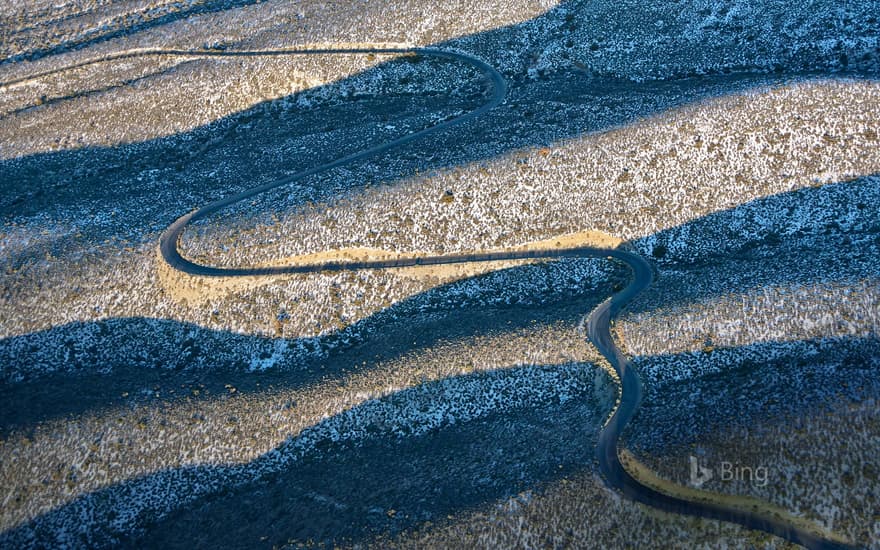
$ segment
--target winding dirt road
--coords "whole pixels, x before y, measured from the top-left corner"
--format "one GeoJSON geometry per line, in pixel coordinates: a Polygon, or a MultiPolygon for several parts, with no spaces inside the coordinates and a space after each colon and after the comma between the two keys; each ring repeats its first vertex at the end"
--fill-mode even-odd
{"type": "Polygon", "coordinates": [[[633,500],[670,512],[726,521],[770,533],[806,547],[817,549],[854,547],[801,526],[779,515],[736,507],[714,500],[711,493],[703,492],[704,497],[690,499],[661,492],[642,483],[627,471],[620,460],[619,437],[637,410],[643,394],[641,381],[636,371],[611,336],[611,320],[637,295],[651,284],[653,277],[651,265],[641,256],[619,249],[605,249],[589,247],[509,251],[413,257],[384,260],[231,268],[198,264],[182,255],[179,246],[180,240],[188,225],[239,202],[328,170],[379,155],[432,134],[460,125],[477,118],[501,104],[506,96],[507,83],[501,74],[488,64],[467,54],[430,48],[330,48],[326,49],[291,49],[243,51],[138,49],[112,54],[0,83],[0,87],[11,87],[73,69],[95,64],[146,56],[184,57],[189,58],[327,55],[331,54],[425,56],[463,63],[479,70],[491,86],[491,97],[478,108],[460,116],[304,171],[289,177],[211,202],[179,218],[166,229],[160,239],[159,249],[161,257],[171,268],[190,275],[208,277],[264,276],[297,273],[395,268],[429,265],[532,259],[556,259],[570,257],[606,258],[626,263],[634,274],[628,286],[608,299],[592,312],[587,323],[588,337],[617,372],[620,380],[619,402],[600,433],[597,450],[600,469],[607,483],[633,500]]]}

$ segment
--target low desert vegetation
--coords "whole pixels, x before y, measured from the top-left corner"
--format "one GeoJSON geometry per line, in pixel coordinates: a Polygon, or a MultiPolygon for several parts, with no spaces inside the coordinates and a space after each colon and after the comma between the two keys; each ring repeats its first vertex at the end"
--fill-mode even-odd
{"type": "MultiPolygon", "coordinates": [[[[211,200],[283,177],[470,111],[485,102],[489,87],[473,70],[420,57],[334,55],[213,60],[152,56],[100,64],[3,88],[0,97],[0,308],[1,485],[9,488],[0,519],[0,541],[15,546],[110,545],[144,536],[159,546],[206,505],[230,534],[282,546],[309,542],[287,532],[256,533],[223,518],[239,495],[259,502],[260,486],[316,460],[346,460],[374,444],[394,449],[490,424],[508,439],[481,438],[480,456],[503,446],[524,462],[522,479],[476,476],[492,489],[475,507],[439,513],[380,502],[357,542],[324,537],[329,544],[488,546],[641,546],[660,539],[672,547],[786,547],[783,542],[732,526],[655,513],[606,489],[592,460],[595,437],[618,391],[596,353],[583,341],[582,318],[629,279],[625,266],[594,258],[539,262],[482,274],[364,271],[276,277],[235,284],[192,284],[164,269],[155,252],[159,235],[175,218],[211,200]],[[542,454],[514,439],[530,428],[556,442],[542,454]],[[562,470],[546,456],[552,448],[568,458],[562,470]]],[[[498,67],[510,84],[506,103],[479,120],[383,156],[313,176],[233,207],[189,229],[180,244],[188,258],[219,266],[270,265],[304,255],[351,249],[440,254],[510,247],[596,230],[653,261],[657,281],[616,321],[615,334],[644,378],[649,393],[625,443],[640,460],[666,479],[685,483],[687,456],[749,463],[748,449],[763,448],[775,475],[766,486],[718,485],[711,489],[762,498],[875,549],[880,536],[871,479],[877,476],[876,351],[880,255],[878,25],[871,2],[791,4],[782,2],[499,2],[488,10],[457,2],[236,2],[76,1],[59,6],[40,1],[1,7],[0,82],[114,52],[139,48],[264,49],[325,45],[404,44],[466,51],[498,67]]],[[[449,472],[422,455],[426,483],[449,472]]],[[[333,507],[323,493],[309,501],[333,507]]]]}

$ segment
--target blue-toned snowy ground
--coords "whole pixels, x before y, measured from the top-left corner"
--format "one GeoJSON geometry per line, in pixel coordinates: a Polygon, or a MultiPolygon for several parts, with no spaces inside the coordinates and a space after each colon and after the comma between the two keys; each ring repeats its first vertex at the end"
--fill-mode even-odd
{"type": "MultiPolygon", "coordinates": [[[[117,542],[163,545],[230,543],[253,546],[302,542],[511,546],[642,546],[652,540],[682,547],[779,543],[733,527],[653,514],[604,489],[593,462],[594,437],[614,398],[614,386],[579,333],[580,318],[626,280],[625,269],[592,259],[534,265],[451,284],[388,273],[320,274],[193,290],[159,273],[155,250],[159,232],[181,213],[234,190],[260,184],[478,106],[486,85],[458,66],[425,61],[333,57],[220,61],[131,60],[3,89],[0,95],[0,419],[0,544],[97,546],[117,542]],[[234,521],[242,507],[253,511],[247,521],[234,521]]],[[[350,246],[442,253],[512,245],[590,229],[615,235],[657,263],[658,281],[616,325],[651,390],[629,441],[660,474],[678,480],[693,444],[711,459],[747,456],[751,446],[786,444],[792,452],[771,455],[785,484],[716,488],[773,499],[875,548],[880,544],[871,479],[880,471],[875,387],[880,259],[880,85],[876,80],[880,47],[876,3],[690,2],[505,2],[490,6],[459,2],[241,2],[10,2],[0,14],[0,82],[95,55],[137,47],[280,47],[311,43],[436,43],[480,56],[499,68],[511,84],[507,104],[475,124],[365,164],[331,172],[229,211],[195,228],[182,242],[188,254],[231,266],[350,246]],[[862,389],[836,385],[863,376],[862,389]]]]}

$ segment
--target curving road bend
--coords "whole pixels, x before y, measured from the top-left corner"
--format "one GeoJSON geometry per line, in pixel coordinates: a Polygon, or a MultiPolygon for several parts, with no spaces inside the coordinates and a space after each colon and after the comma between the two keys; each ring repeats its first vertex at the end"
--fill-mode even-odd
{"type": "Polygon", "coordinates": [[[11,87],[66,71],[95,64],[146,56],[205,57],[247,57],[293,55],[369,55],[384,54],[431,57],[464,63],[479,70],[491,85],[491,97],[478,108],[457,117],[279,180],[211,202],[177,219],[161,234],[159,246],[160,257],[173,269],[191,275],[209,277],[263,276],[310,272],[397,268],[414,266],[529,259],[553,259],[577,257],[605,258],[622,262],[629,266],[633,275],[629,285],[594,309],[587,322],[587,332],[589,339],[617,372],[621,384],[619,402],[598,436],[597,455],[600,469],[607,483],[635,501],[670,512],[726,521],[766,532],[812,549],[855,548],[804,529],[778,516],[733,507],[709,500],[691,500],[657,491],[636,479],[622,465],[618,451],[620,435],[636,412],[643,395],[642,384],[638,374],[611,336],[611,321],[630,301],[653,282],[653,272],[649,263],[639,255],[619,249],[579,248],[506,251],[412,257],[384,260],[333,262],[319,264],[229,268],[198,264],[182,255],[179,248],[180,240],[188,225],[241,201],[319,173],[378,155],[477,118],[501,104],[506,96],[507,83],[498,71],[483,61],[464,53],[428,48],[364,48],[280,49],[236,51],[222,50],[137,49],[110,54],[0,83],[0,88],[11,87]]]}
{"type": "Polygon", "coordinates": [[[626,263],[633,271],[633,278],[628,286],[598,306],[591,314],[587,323],[587,333],[590,340],[611,364],[620,378],[620,399],[617,407],[609,418],[599,436],[597,454],[601,471],[608,484],[620,490],[627,497],[644,504],[670,512],[736,523],[745,527],[766,532],[811,549],[848,549],[857,547],[839,541],[826,538],[812,531],[804,529],[781,517],[752,510],[737,508],[709,500],[694,501],[663,493],[645,485],[631,475],[622,465],[618,452],[619,437],[637,410],[643,395],[642,383],[637,372],[623,353],[615,344],[610,331],[611,321],[634,297],[652,283],[652,268],[645,259],[632,253],[615,250],[607,254],[626,263]]]}

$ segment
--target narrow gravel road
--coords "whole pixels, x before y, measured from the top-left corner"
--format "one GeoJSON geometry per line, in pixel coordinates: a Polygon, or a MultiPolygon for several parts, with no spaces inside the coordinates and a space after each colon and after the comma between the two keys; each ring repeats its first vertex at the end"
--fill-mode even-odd
{"type": "Polygon", "coordinates": [[[645,259],[631,252],[589,247],[494,252],[414,257],[386,260],[323,263],[319,264],[229,268],[198,264],[182,255],[179,248],[180,239],[189,224],[239,202],[318,173],[375,156],[477,118],[503,103],[508,85],[499,72],[484,62],[467,54],[430,48],[332,48],[323,49],[231,51],[225,50],[173,50],[151,49],[132,50],[86,60],[72,65],[1,83],[0,87],[11,87],[87,65],[145,56],[214,57],[298,56],[335,54],[354,55],[386,54],[433,57],[463,63],[479,70],[491,86],[491,96],[482,106],[460,116],[268,184],[250,189],[207,204],[179,218],[166,229],[160,239],[160,256],[171,268],[190,275],[212,277],[264,276],[282,274],[393,268],[414,266],[530,259],[554,259],[570,257],[606,258],[626,263],[634,275],[628,286],[604,302],[591,313],[587,325],[588,337],[616,371],[620,379],[621,391],[619,402],[600,433],[597,454],[601,471],[608,484],[633,500],[670,512],[722,520],[770,533],[809,548],[848,548],[852,546],[828,539],[798,526],[782,517],[733,507],[709,500],[690,500],[659,492],[643,484],[626,471],[620,460],[618,448],[620,434],[634,415],[642,398],[642,385],[638,374],[611,336],[611,321],[637,295],[653,282],[652,268],[645,259]]]}

